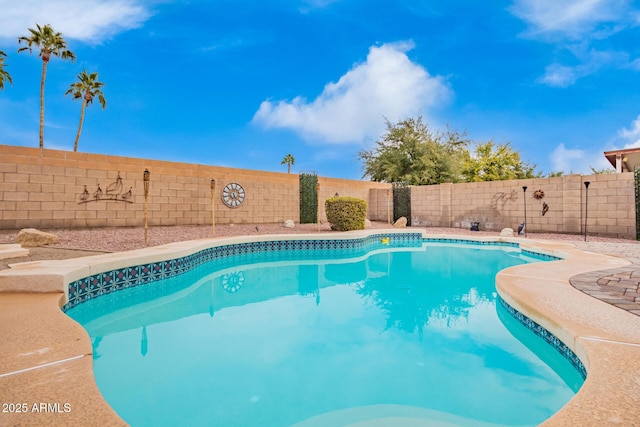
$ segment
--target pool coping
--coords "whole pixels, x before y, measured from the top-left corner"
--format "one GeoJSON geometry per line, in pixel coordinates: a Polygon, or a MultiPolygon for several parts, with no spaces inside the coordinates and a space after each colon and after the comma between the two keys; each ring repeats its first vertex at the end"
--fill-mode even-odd
{"type": "Polygon", "coordinates": [[[37,261],[12,265],[10,270],[0,271],[0,334],[3,344],[0,354],[0,402],[27,403],[26,413],[0,413],[0,425],[5,417],[9,423],[49,424],[53,421],[65,425],[90,425],[91,420],[100,425],[126,425],[103,399],[93,379],[91,342],[84,329],[59,310],[66,301],[66,284],[100,272],[186,256],[210,247],[245,243],[290,240],[321,240],[358,239],[379,234],[421,233],[423,238],[483,242],[499,242],[520,244],[521,249],[564,258],[539,268],[539,264],[528,264],[502,270],[496,277],[496,290],[506,303],[561,339],[582,361],[589,374],[579,393],[542,425],[549,426],[617,424],[630,425],[639,422],[640,384],[640,317],[593,298],[574,288],[569,278],[582,273],[628,266],[629,262],[615,257],[576,250],[572,244],[510,237],[427,234],[423,229],[406,229],[380,229],[342,233],[244,236],[186,241],[131,251],[56,261],[37,261]],[[34,405],[45,403],[45,411],[34,411],[34,405]],[[69,403],[71,410],[66,413],[64,403],[69,403]]]}

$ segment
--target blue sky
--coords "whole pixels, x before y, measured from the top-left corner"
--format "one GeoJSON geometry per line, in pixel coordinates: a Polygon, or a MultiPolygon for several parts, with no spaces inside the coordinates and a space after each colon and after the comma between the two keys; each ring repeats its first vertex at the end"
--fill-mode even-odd
{"type": "Polygon", "coordinates": [[[0,0],[0,49],[9,54],[4,62],[14,81],[0,93],[0,144],[38,147],[40,60],[36,53],[17,53],[19,36],[28,35],[27,28],[48,24],[63,35],[78,58],[73,64],[53,57],[48,68],[46,87],[45,148],[72,149],[80,113],[80,103],[63,94],[83,69],[99,73],[108,105],[104,111],[97,102],[87,109],[79,151],[273,171],[287,171],[279,162],[290,152],[296,159],[292,172],[314,171],[324,176],[358,179],[363,175],[357,152],[372,147],[385,130],[385,118],[393,122],[420,114],[434,130],[466,130],[471,140],[508,143],[542,172],[586,173],[607,166],[602,151],[640,146],[640,2],[625,0],[495,0],[484,2],[465,0],[434,1],[406,0],[180,0],[176,1],[114,0],[0,0]]]}

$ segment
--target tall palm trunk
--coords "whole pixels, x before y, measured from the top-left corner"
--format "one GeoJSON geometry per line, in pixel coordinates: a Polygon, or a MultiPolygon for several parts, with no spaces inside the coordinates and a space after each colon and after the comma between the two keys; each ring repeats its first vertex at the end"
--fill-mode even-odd
{"type": "Polygon", "coordinates": [[[44,146],[44,92],[46,75],[48,60],[45,60],[43,56],[42,77],[41,76],[40,92],[40,124],[39,143],[41,150],[44,146]]]}
{"type": "Polygon", "coordinates": [[[83,101],[81,108],[81,112],[78,131],[77,130],[77,134],[74,145],[74,152],[77,152],[79,138],[80,138],[81,133],[83,125],[84,115],[85,111],[85,107],[88,101],[84,100],[83,101]]]}

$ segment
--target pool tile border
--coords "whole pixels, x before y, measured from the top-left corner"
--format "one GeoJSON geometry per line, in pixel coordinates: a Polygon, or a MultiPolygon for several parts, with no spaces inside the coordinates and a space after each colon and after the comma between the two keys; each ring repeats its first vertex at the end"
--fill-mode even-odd
{"type": "MultiPolygon", "coordinates": [[[[261,241],[230,244],[210,247],[183,257],[121,268],[96,274],[76,280],[68,284],[68,300],[62,309],[66,311],[88,300],[117,291],[180,275],[207,262],[238,256],[260,256],[288,251],[317,251],[319,255],[325,255],[324,251],[333,251],[337,250],[354,252],[341,255],[355,255],[361,252],[386,247],[414,246],[425,242],[448,243],[457,243],[486,246],[520,247],[519,243],[509,242],[440,238],[423,238],[422,233],[377,233],[365,237],[353,239],[316,239],[298,240],[294,239],[261,241]]],[[[544,260],[557,260],[559,257],[526,250],[521,251],[526,254],[538,257],[544,260]]],[[[251,258],[244,261],[252,262],[251,258]]]]}
{"type": "Polygon", "coordinates": [[[86,301],[112,292],[145,284],[155,281],[173,277],[187,272],[207,262],[238,256],[273,254],[283,251],[316,251],[320,256],[325,251],[331,251],[340,250],[350,252],[355,255],[361,252],[386,247],[396,247],[417,246],[423,242],[422,233],[379,233],[356,239],[343,239],[273,240],[230,244],[210,247],[192,254],[178,258],[122,268],[95,274],[72,282],[68,284],[68,302],[61,308],[66,311],[86,301]],[[382,239],[388,239],[384,244],[382,239]]]}
{"type": "MultiPolygon", "coordinates": [[[[207,262],[240,256],[244,256],[243,261],[252,262],[245,257],[253,255],[257,258],[262,255],[280,253],[284,251],[314,251],[323,256],[325,251],[346,250],[352,252],[368,251],[385,247],[397,247],[416,246],[424,242],[520,248],[520,243],[496,241],[484,241],[450,238],[424,238],[421,233],[380,233],[357,239],[340,239],[276,240],[240,243],[211,247],[183,257],[108,271],[86,277],[68,284],[69,301],[61,308],[66,311],[86,301],[117,291],[181,275],[207,262]]],[[[584,365],[574,352],[552,333],[511,306],[498,294],[498,302],[518,321],[544,340],[570,362],[585,380],[587,375],[584,365]]],[[[545,261],[560,260],[557,256],[521,249],[522,253],[540,258],[545,261]]]]}
{"type": "Polygon", "coordinates": [[[579,372],[583,379],[587,379],[587,371],[584,365],[578,356],[563,342],[559,338],[539,324],[511,306],[503,298],[498,295],[498,301],[506,311],[519,322],[545,341],[549,345],[569,361],[574,368],[579,372]]]}

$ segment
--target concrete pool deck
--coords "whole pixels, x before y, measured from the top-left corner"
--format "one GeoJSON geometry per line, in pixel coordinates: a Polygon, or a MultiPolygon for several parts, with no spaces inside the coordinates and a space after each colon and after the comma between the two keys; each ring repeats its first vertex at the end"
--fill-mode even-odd
{"type": "MultiPolygon", "coordinates": [[[[640,284],[640,277],[633,275],[640,257],[640,244],[577,243],[541,241],[529,239],[479,236],[475,239],[512,241],[532,250],[565,256],[565,260],[550,263],[542,269],[533,264],[503,270],[497,277],[497,291],[512,306],[557,336],[578,355],[587,368],[588,377],[579,393],[560,411],[543,424],[548,426],[603,425],[640,425],[640,317],[636,309],[640,304],[636,296],[632,302],[633,283],[640,284]]],[[[141,249],[122,254],[117,253],[55,261],[37,261],[16,266],[10,270],[0,271],[0,338],[3,344],[0,350],[0,402],[7,405],[0,414],[0,425],[126,425],[102,398],[93,378],[91,341],[83,328],[60,311],[64,296],[64,284],[100,270],[107,271],[125,262],[133,265],[141,260],[181,256],[207,246],[259,239],[301,237],[301,235],[222,238],[169,244],[162,247],[141,249]],[[47,292],[32,293],[36,285],[47,292]]],[[[431,237],[469,239],[468,235],[427,235],[431,237]]],[[[349,235],[331,233],[326,238],[333,239],[349,235]]],[[[361,236],[363,232],[351,232],[352,237],[361,236]]],[[[319,238],[317,234],[302,237],[319,238]]]]}

